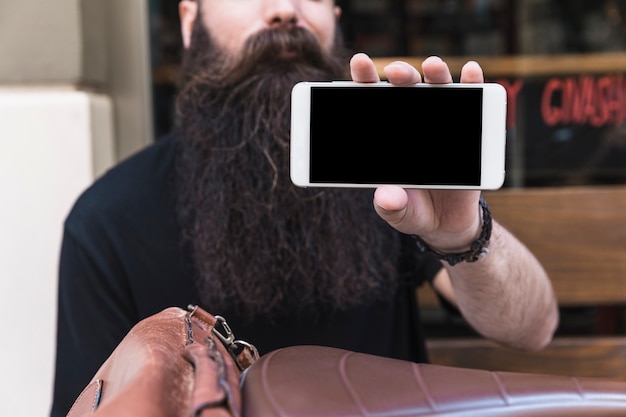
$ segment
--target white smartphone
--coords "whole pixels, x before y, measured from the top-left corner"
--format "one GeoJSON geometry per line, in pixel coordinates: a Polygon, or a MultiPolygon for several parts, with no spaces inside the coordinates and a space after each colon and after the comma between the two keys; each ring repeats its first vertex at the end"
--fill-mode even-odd
{"type": "Polygon", "coordinates": [[[363,83],[342,81],[338,82],[300,82],[292,89],[291,101],[290,177],[295,185],[303,187],[363,187],[374,188],[384,184],[396,185],[407,188],[458,189],[498,189],[503,185],[505,174],[506,122],[506,90],[498,83],[467,84],[455,83],[440,85],[420,84],[402,87],[385,82],[363,83]]]}

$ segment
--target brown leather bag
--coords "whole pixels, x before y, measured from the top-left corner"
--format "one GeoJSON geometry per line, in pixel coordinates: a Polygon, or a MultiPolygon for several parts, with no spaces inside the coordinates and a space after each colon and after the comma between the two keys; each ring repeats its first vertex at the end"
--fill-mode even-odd
{"type": "Polygon", "coordinates": [[[176,308],[167,309],[138,323],[128,334],[102,366],[70,410],[68,417],[192,417],[343,417],[366,416],[387,417],[482,416],[550,417],[559,416],[578,417],[626,416],[626,381],[476,370],[415,363],[320,346],[297,346],[275,350],[257,360],[256,348],[236,339],[224,319],[195,307],[187,311],[176,308]]]}
{"type": "Polygon", "coordinates": [[[76,400],[67,417],[176,417],[180,416],[213,417],[235,417],[240,415],[241,399],[239,384],[242,371],[251,365],[258,357],[255,347],[237,339],[223,317],[214,316],[198,307],[190,306],[188,311],[177,308],[169,308],[140,322],[131,330],[97,372],[91,381],[76,400]]]}

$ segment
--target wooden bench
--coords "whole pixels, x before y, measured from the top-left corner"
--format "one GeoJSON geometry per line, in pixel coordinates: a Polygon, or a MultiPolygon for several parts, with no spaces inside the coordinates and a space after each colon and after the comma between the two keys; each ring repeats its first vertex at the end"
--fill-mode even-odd
{"type": "MultiPolygon", "coordinates": [[[[484,193],[495,218],[530,248],[543,264],[552,281],[560,306],[564,308],[579,307],[626,306],[626,186],[594,186],[527,189],[504,189],[484,193]]],[[[626,380],[626,336],[597,332],[572,336],[559,335],[559,331],[547,349],[531,353],[504,348],[479,337],[437,337],[429,339],[428,348],[432,363],[470,368],[505,371],[527,372],[577,376],[605,377],[626,380]]],[[[425,309],[438,309],[438,303],[431,290],[421,288],[418,295],[425,309]]]]}

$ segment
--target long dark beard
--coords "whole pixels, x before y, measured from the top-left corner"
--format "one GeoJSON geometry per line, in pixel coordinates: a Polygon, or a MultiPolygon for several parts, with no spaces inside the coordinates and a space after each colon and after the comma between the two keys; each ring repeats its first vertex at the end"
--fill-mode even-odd
{"type": "Polygon", "coordinates": [[[177,103],[181,134],[177,164],[178,212],[186,243],[191,247],[197,272],[196,281],[204,304],[213,311],[233,311],[246,317],[262,314],[266,319],[299,311],[313,311],[318,308],[345,308],[389,295],[395,288],[399,247],[398,235],[376,215],[372,208],[372,190],[301,189],[293,186],[289,179],[290,90],[297,81],[346,79],[347,57],[324,54],[315,38],[306,29],[264,31],[250,41],[239,59],[226,59],[209,40],[206,30],[195,31],[191,51],[184,63],[182,89],[177,103]]]}

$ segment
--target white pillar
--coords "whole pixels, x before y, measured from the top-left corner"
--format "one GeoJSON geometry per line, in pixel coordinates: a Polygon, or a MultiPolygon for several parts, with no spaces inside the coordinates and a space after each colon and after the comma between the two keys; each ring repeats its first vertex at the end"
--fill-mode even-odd
{"type": "Polygon", "coordinates": [[[0,327],[4,336],[0,349],[0,368],[3,376],[0,380],[0,416],[47,416],[50,407],[54,361],[54,353],[58,254],[63,220],[76,196],[91,183],[95,174],[113,162],[112,105],[110,97],[75,91],[15,90],[0,90],[0,327]]]}
{"type": "Polygon", "coordinates": [[[147,0],[36,0],[8,2],[0,0],[0,328],[3,336],[0,345],[0,416],[22,417],[47,416],[51,406],[56,334],[56,303],[58,262],[63,222],[76,198],[98,176],[118,160],[152,141],[149,63],[147,0]]]}

